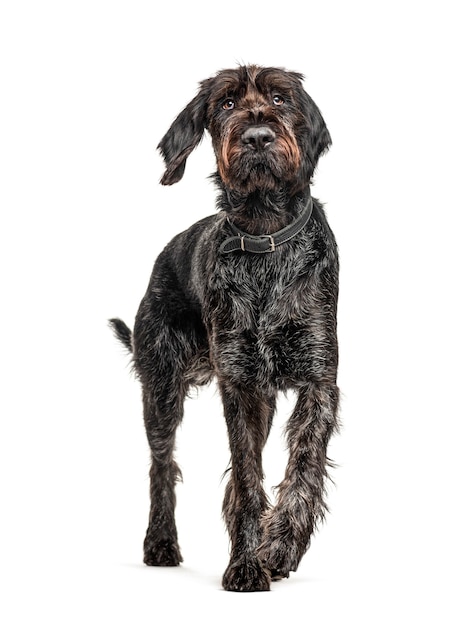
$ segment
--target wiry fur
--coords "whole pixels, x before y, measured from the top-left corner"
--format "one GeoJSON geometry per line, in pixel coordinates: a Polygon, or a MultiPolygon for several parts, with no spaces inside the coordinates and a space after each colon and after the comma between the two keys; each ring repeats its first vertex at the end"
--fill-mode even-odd
{"type": "Polygon", "coordinates": [[[337,425],[338,402],[336,317],[338,282],[337,248],[320,203],[314,199],[311,220],[291,240],[262,255],[240,250],[225,254],[219,247],[232,233],[230,223],[252,235],[272,233],[294,221],[308,201],[310,180],[320,156],[330,146],[330,136],[319,110],[302,86],[302,75],[278,69],[248,66],[223,71],[203,82],[197,95],[175,120],[159,145],[167,166],[161,183],[172,184],[182,179],[187,158],[208,128],[217,158],[218,213],[201,220],[173,239],[157,259],[148,288],[138,311],[132,336],[122,320],[110,320],[120,340],[133,350],[133,363],[142,385],[145,424],[152,457],[150,519],[144,546],[144,561],[150,565],[178,565],[181,560],[174,517],[175,498],[174,487],[180,473],[173,456],[176,429],[182,420],[184,399],[191,385],[201,385],[216,377],[221,394],[230,441],[231,469],[222,510],[231,541],[231,559],[223,577],[224,589],[236,591],[269,590],[271,579],[286,577],[298,567],[317,522],[325,517],[325,482],[327,474],[327,444],[337,425]],[[279,390],[295,389],[298,401],[287,425],[289,461],[273,508],[263,489],[262,451],[270,430],[279,390]]]}

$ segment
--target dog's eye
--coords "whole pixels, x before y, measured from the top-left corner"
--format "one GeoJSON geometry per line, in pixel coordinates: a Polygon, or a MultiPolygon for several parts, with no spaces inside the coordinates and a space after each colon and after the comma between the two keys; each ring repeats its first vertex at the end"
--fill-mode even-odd
{"type": "Polygon", "coordinates": [[[277,94],[273,96],[273,103],[278,106],[282,105],[285,102],[283,97],[278,94],[277,94]]]}
{"type": "Polygon", "coordinates": [[[222,108],[226,110],[230,110],[234,109],[235,105],[235,104],[234,100],[230,99],[227,99],[223,102],[222,107],[222,108]]]}

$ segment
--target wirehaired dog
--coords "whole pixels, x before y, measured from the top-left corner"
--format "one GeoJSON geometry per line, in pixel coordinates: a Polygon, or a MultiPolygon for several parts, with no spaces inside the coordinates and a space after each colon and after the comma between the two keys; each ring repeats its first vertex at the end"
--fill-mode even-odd
{"type": "Polygon", "coordinates": [[[223,588],[233,591],[269,591],[270,581],[285,577],[297,568],[317,523],[324,518],[328,442],[338,423],[336,310],[338,290],[338,258],[336,244],[320,203],[310,195],[310,182],[319,158],[329,147],[332,141],[318,107],[303,88],[300,73],[251,65],[225,70],[202,82],[198,93],[174,121],[158,146],[167,163],[161,183],[169,186],[182,179],[187,158],[200,141],[205,130],[209,131],[217,161],[218,213],[201,220],[174,238],[157,258],[148,287],[137,314],[133,334],[119,318],[110,321],[119,339],[132,351],[134,368],[142,385],[145,424],[152,457],[150,473],[150,520],[144,544],[144,562],[149,565],[176,566],[182,561],[174,518],[175,500],[174,486],[181,473],[174,459],[175,432],[182,419],[184,399],[191,385],[204,385],[215,376],[222,398],[231,454],[231,468],[222,510],[231,541],[231,559],[223,577],[223,588]],[[295,390],[297,403],[287,423],[288,463],[272,507],[263,488],[262,452],[270,430],[278,391],[295,390]]]}

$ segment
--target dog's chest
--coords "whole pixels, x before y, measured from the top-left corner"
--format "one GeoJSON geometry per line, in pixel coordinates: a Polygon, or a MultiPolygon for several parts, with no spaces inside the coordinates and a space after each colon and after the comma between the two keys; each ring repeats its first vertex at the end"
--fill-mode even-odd
{"type": "Polygon", "coordinates": [[[212,304],[212,350],[215,362],[221,372],[230,377],[256,384],[265,385],[270,383],[279,387],[284,387],[315,375],[321,370],[323,339],[319,311],[317,283],[312,269],[301,260],[296,260],[292,263],[280,263],[278,258],[251,258],[222,267],[210,289],[210,300],[212,304]]]}
{"type": "Polygon", "coordinates": [[[217,306],[216,310],[222,312],[222,324],[231,330],[245,330],[257,332],[266,332],[284,325],[293,320],[301,319],[313,289],[312,280],[305,280],[309,275],[309,269],[304,267],[303,261],[286,259],[272,256],[260,257],[254,255],[236,260],[232,263],[224,263],[218,274],[213,297],[217,306]]]}

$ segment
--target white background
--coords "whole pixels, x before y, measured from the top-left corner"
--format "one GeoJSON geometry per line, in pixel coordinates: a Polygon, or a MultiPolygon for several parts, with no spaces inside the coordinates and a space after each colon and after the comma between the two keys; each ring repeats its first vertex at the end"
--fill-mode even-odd
{"type": "MultiPolygon", "coordinates": [[[[223,2],[5,1],[0,12],[1,95],[1,440],[1,624],[161,624],[166,620],[209,624],[306,623],[334,625],[475,624],[474,593],[475,355],[474,256],[475,165],[474,22],[469,1],[223,2]],[[167,189],[158,184],[163,167],[155,147],[175,116],[196,92],[198,80],[241,62],[283,66],[306,74],[306,88],[321,108],[335,143],[321,162],[312,193],[324,202],[340,248],[342,270],[339,321],[343,429],[329,453],[338,464],[330,494],[331,513],[296,573],[266,594],[229,594],[220,588],[229,548],[220,512],[228,450],[219,400],[213,386],[188,403],[177,449],[185,483],[179,486],[177,515],[184,565],[174,569],[147,568],[140,563],[148,510],[148,453],[141,418],[140,390],[129,370],[127,358],[112,337],[105,320],[120,315],[131,325],[157,255],[173,235],[214,210],[214,189],[206,177],[215,169],[208,137],[191,157],[182,183],[167,189]]],[[[278,484],[284,463],[282,427],[291,405],[283,400],[265,459],[269,485],[278,484]]]]}

